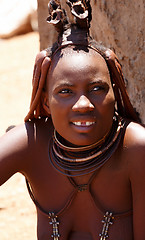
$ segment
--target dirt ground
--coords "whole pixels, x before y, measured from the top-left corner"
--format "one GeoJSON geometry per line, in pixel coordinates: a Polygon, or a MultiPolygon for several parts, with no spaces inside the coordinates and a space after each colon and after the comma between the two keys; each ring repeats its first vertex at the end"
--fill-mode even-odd
{"type": "MultiPolygon", "coordinates": [[[[29,108],[29,104],[31,91],[31,82],[35,57],[39,49],[39,37],[37,32],[33,32],[25,35],[18,36],[8,40],[0,40],[0,115],[0,136],[5,133],[6,128],[11,125],[17,125],[22,123],[25,116],[29,108]]],[[[0,240],[10,240],[8,239],[17,240],[36,240],[36,215],[35,208],[31,200],[28,195],[26,187],[24,177],[17,173],[3,185],[0,189],[0,240]]]]}

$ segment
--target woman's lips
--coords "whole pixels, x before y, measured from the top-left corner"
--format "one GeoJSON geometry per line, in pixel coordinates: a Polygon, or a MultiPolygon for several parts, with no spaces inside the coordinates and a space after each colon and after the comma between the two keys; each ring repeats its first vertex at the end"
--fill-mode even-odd
{"type": "Polygon", "coordinates": [[[72,124],[72,126],[76,132],[81,133],[87,133],[93,130],[94,126],[96,122],[94,121],[73,121],[72,124]]]}
{"type": "Polygon", "coordinates": [[[76,121],[71,123],[74,124],[76,126],[81,126],[79,127],[83,126],[81,127],[86,127],[94,125],[96,123],[93,121],[76,121]]]}
{"type": "Polygon", "coordinates": [[[94,126],[96,122],[94,121],[74,121],[71,123],[74,130],[79,133],[88,133],[93,130],[94,126]]]}
{"type": "Polygon", "coordinates": [[[76,117],[72,118],[70,122],[72,127],[73,127],[74,131],[78,132],[79,133],[87,133],[93,130],[94,128],[95,123],[96,125],[96,117],[92,116],[78,116],[80,117],[74,116],[76,117]]]}

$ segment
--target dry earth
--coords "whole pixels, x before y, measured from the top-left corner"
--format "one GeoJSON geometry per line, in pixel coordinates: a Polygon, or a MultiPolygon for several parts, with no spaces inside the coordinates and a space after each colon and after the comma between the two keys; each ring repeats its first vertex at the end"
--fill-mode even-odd
{"type": "MultiPolygon", "coordinates": [[[[34,61],[36,55],[39,50],[39,37],[37,32],[33,32],[25,35],[18,36],[8,40],[0,40],[0,109],[0,136],[3,134],[8,126],[21,124],[28,110],[29,106],[30,97],[31,91],[31,83],[33,68],[34,61]]],[[[17,173],[3,185],[0,189],[0,240],[26,240],[32,240],[36,239],[36,217],[35,208],[33,204],[28,195],[23,176],[17,173]]]]}

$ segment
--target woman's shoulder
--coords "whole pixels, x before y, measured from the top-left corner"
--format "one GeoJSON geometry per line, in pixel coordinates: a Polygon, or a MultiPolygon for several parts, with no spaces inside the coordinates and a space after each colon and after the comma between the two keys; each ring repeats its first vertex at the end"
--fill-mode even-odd
{"type": "MultiPolygon", "coordinates": [[[[45,119],[40,119],[38,120],[33,120],[29,122],[24,123],[18,126],[14,127],[1,137],[0,138],[0,184],[4,183],[7,179],[15,173],[17,172],[21,172],[25,173],[29,170],[30,166],[34,166],[34,162],[36,161],[40,151],[45,152],[42,150],[46,150],[46,146],[48,149],[48,143],[49,139],[52,134],[53,126],[51,122],[51,120],[45,119]]],[[[30,169],[33,170],[33,168],[30,169]]]]}
{"type": "Polygon", "coordinates": [[[52,134],[53,129],[53,125],[51,121],[51,119],[34,119],[34,120],[26,122],[20,125],[16,126],[11,129],[1,137],[0,138],[0,149],[2,149],[6,151],[10,151],[10,149],[14,151],[22,151],[27,150],[31,148],[40,142],[39,139],[43,140],[44,141],[48,141],[50,137],[52,134]]]}
{"type": "Polygon", "coordinates": [[[128,168],[132,176],[133,174],[135,179],[136,177],[136,171],[140,172],[140,173],[145,171],[145,127],[142,125],[134,122],[130,122],[127,127],[125,133],[123,144],[123,156],[127,165],[126,165],[128,168]]]}
{"type": "Polygon", "coordinates": [[[145,147],[145,127],[142,125],[138,123],[134,122],[129,122],[129,124],[127,126],[125,133],[124,141],[125,145],[129,148],[129,147],[133,148],[131,147],[145,147]]]}
{"type": "Polygon", "coordinates": [[[127,171],[128,175],[127,175],[129,180],[132,191],[133,199],[135,199],[138,201],[134,201],[134,211],[141,209],[141,213],[142,212],[143,206],[145,199],[145,190],[144,186],[145,182],[145,129],[142,125],[132,122],[127,126],[123,145],[123,155],[122,159],[125,164],[125,168],[127,171]],[[140,197],[138,199],[138,196],[142,196],[140,197]]]}

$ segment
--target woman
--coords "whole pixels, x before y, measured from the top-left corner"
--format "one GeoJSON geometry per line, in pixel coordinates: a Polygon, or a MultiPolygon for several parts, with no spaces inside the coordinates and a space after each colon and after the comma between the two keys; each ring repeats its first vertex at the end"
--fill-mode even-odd
{"type": "Polygon", "coordinates": [[[1,184],[16,172],[20,172],[25,176],[27,185],[30,195],[36,206],[38,222],[37,234],[39,240],[51,239],[90,240],[98,239],[103,240],[107,239],[116,240],[143,240],[145,233],[144,227],[145,215],[144,205],[145,197],[145,191],[144,187],[145,179],[144,169],[145,165],[145,129],[137,123],[138,118],[131,104],[126,91],[120,65],[116,56],[111,50],[100,47],[89,37],[89,28],[91,17],[91,9],[88,2],[68,2],[72,13],[75,17],[75,22],[69,24],[65,13],[58,2],[49,3],[49,14],[48,21],[54,24],[59,34],[57,43],[51,48],[38,54],[34,70],[32,99],[29,112],[25,119],[25,124],[17,127],[10,131],[0,139],[0,180],[1,184]]]}

